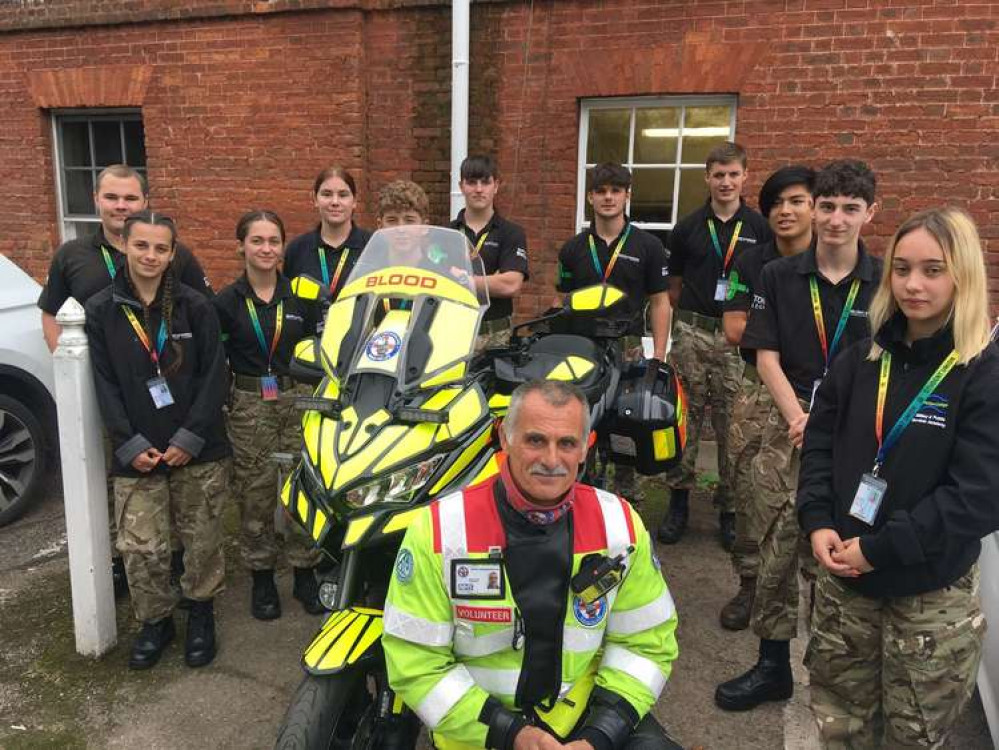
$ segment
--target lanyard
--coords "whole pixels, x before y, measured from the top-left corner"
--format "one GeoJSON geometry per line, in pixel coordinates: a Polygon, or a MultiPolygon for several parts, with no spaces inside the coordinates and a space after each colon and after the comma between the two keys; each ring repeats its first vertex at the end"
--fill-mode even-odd
{"type": "Polygon", "coordinates": [[[106,268],[112,281],[115,279],[116,273],[116,269],[111,255],[105,246],[101,245],[101,250],[106,268]]]}
{"type": "Polygon", "coordinates": [[[475,244],[473,252],[471,256],[474,260],[480,253],[483,246],[488,236],[489,232],[488,231],[483,234],[475,244]]]}
{"type": "Polygon", "coordinates": [[[332,291],[336,290],[337,285],[349,255],[350,249],[345,246],[342,248],[340,259],[336,268],[331,283],[325,249],[322,245],[317,250],[324,284],[332,291]]]}
{"type": "Polygon", "coordinates": [[[283,300],[278,303],[276,311],[274,335],[270,348],[268,349],[263,331],[258,316],[255,305],[248,296],[245,300],[247,309],[259,343],[264,354],[267,358],[268,375],[271,373],[271,361],[281,336],[283,325],[283,300]]]}
{"type": "Polygon", "coordinates": [[[603,281],[607,281],[615,265],[619,255],[625,244],[630,234],[631,224],[629,223],[611,256],[605,271],[601,266],[592,233],[588,234],[589,247],[593,264],[598,274],[602,275],[603,281]]]}
{"type": "Polygon", "coordinates": [[[854,277],[846,301],[836,328],[831,345],[827,343],[826,331],[816,275],[809,276],[809,282],[812,306],[819,339],[825,361],[825,367],[827,371],[832,357],[835,352],[844,331],[858,293],[860,285],[860,280],[854,277]]]}
{"type": "Polygon", "coordinates": [[[157,374],[162,375],[159,362],[167,337],[165,320],[161,317],[159,330],[155,350],[152,346],[149,337],[142,324],[139,322],[131,308],[126,305],[122,305],[123,310],[141,343],[149,354],[150,358],[157,370],[157,374]]]}
{"type": "Polygon", "coordinates": [[[716,228],[713,219],[709,218],[707,223],[712,243],[720,261],[722,261],[722,277],[724,278],[731,263],[735,248],[741,232],[742,220],[739,220],[736,224],[734,232],[727,248],[727,252],[723,255],[716,228]]]}
{"type": "Polygon", "coordinates": [[[891,354],[885,350],[881,357],[875,421],[875,432],[879,446],[872,474],[877,476],[888,452],[894,445],[933,392],[957,363],[959,356],[957,351],[953,350],[939,365],[891,429],[887,436],[883,438],[883,419],[891,366],[891,354]]]}

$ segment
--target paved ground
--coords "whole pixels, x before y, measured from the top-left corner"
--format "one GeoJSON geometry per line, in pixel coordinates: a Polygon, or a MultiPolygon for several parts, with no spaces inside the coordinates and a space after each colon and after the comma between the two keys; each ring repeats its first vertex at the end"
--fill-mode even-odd
{"type": "MultiPolygon", "coordinates": [[[[289,697],[300,679],[299,656],[320,620],[306,615],[291,597],[289,575],[279,581],[286,615],[276,622],[259,623],[248,616],[248,577],[236,565],[231,566],[228,589],[218,602],[221,650],[215,664],[198,671],[184,667],[180,645],[174,645],[154,671],[133,674],[125,668],[128,646],[136,629],[125,606],[119,607],[119,645],[101,660],[85,659],[74,654],[61,493],[55,478],[44,501],[26,517],[0,531],[0,746],[3,750],[129,748],[184,750],[191,748],[270,748],[289,697]]],[[[690,532],[679,546],[659,548],[661,559],[680,613],[680,656],[667,691],[655,712],[686,747],[714,750],[748,748],[805,750],[813,746],[806,688],[801,685],[788,706],[771,705],[747,714],[727,714],[715,708],[711,699],[716,683],[740,673],[752,662],[757,644],[748,633],[727,633],[717,623],[717,611],[734,592],[735,584],[726,556],[715,541],[716,519],[705,491],[696,495],[690,532]]],[[[991,746],[979,704],[968,713],[952,746],[964,750],[983,750],[991,746]]],[[[653,529],[662,514],[662,493],[654,489],[642,512],[653,529]]]]}

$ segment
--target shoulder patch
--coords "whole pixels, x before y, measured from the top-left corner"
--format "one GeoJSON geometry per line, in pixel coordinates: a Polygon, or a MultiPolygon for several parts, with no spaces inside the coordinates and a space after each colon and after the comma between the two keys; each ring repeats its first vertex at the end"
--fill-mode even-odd
{"type": "Polygon", "coordinates": [[[402,548],[397,557],[395,568],[396,577],[400,583],[407,584],[412,580],[415,566],[413,556],[410,550],[406,548],[402,548]]]}
{"type": "Polygon", "coordinates": [[[583,602],[578,595],[573,598],[573,612],[576,619],[579,623],[585,627],[594,627],[600,624],[606,616],[608,607],[604,596],[588,604],[583,602]]]}

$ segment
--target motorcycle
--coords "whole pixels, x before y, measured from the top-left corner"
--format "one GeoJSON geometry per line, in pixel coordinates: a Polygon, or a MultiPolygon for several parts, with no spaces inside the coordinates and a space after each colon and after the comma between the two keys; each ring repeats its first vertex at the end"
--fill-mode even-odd
{"type": "MultiPolygon", "coordinates": [[[[527,336],[515,336],[511,347],[474,358],[475,339],[489,298],[475,287],[471,248],[463,234],[450,229],[416,226],[380,230],[373,235],[328,313],[322,335],[297,344],[292,368],[295,377],[318,383],[313,397],[301,400],[304,444],[300,461],[283,486],[279,499],[286,512],[309,532],[326,557],[339,563],[320,582],[320,598],[330,613],[302,656],[305,676],[285,714],[275,747],[284,750],[292,748],[412,749],[419,732],[419,722],[389,688],[380,642],[383,606],[398,549],[407,526],[431,498],[478,483],[497,473],[501,459],[496,419],[503,414],[516,384],[538,377],[577,382],[587,393],[595,423],[605,420],[621,387],[620,354],[609,335],[604,342],[556,330],[574,319],[594,319],[624,298],[620,291],[608,286],[589,287],[569,295],[563,308],[521,327],[537,329],[527,336]]],[[[302,276],[292,281],[296,295],[319,299],[326,291],[315,281],[302,276]]]]}

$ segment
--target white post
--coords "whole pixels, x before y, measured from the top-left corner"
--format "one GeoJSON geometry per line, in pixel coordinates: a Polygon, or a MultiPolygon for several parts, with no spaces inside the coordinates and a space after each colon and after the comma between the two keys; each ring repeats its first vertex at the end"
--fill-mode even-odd
{"type": "Polygon", "coordinates": [[[459,188],[460,164],[467,155],[468,143],[469,97],[469,49],[470,27],[470,0],[452,0],[452,80],[451,103],[451,165],[450,214],[449,218],[453,219],[464,205],[464,198],[459,188]]]}
{"type": "Polygon", "coordinates": [[[54,371],[73,611],[77,653],[88,656],[100,656],[112,648],[117,640],[115,604],[111,572],[105,465],[101,421],[91,369],[89,347],[84,329],[85,309],[71,297],[61,308],[56,318],[62,329],[54,356],[54,371]]]}

